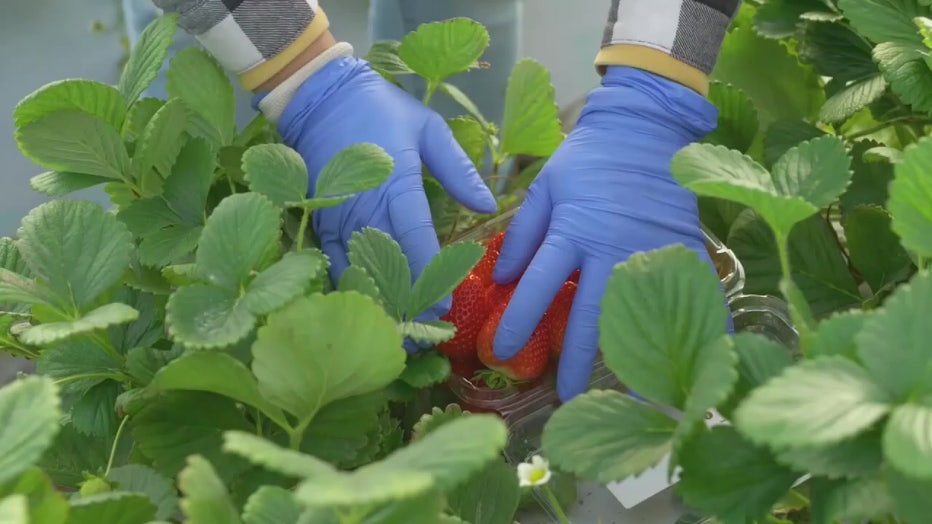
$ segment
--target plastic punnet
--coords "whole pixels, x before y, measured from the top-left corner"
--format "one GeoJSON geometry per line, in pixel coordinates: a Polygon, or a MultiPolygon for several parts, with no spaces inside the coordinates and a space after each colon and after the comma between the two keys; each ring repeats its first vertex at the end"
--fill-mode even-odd
{"type": "MultiPolygon", "coordinates": [[[[453,373],[447,383],[464,408],[476,412],[493,412],[505,417],[513,417],[533,410],[539,407],[558,404],[555,383],[556,366],[551,364],[551,368],[541,379],[498,389],[491,388],[469,376],[464,376],[453,373]]],[[[727,299],[739,296],[743,290],[745,279],[744,269],[735,254],[707,229],[703,227],[708,252],[719,276],[727,299]]],[[[453,242],[470,241],[484,243],[507,228],[519,209],[515,207],[459,236],[453,242]]],[[[609,389],[618,386],[618,380],[599,358],[595,363],[590,381],[590,388],[609,389]]]]}

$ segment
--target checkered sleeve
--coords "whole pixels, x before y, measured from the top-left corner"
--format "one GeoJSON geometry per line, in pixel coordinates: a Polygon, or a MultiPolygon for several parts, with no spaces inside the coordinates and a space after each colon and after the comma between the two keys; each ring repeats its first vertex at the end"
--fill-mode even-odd
{"type": "Polygon", "coordinates": [[[714,68],[729,24],[740,8],[741,0],[613,0],[600,51],[595,64],[601,68],[610,65],[626,65],[646,69],[680,82],[703,93],[708,90],[708,76],[714,68]]]}
{"type": "Polygon", "coordinates": [[[284,68],[328,30],[329,23],[317,0],[153,0],[162,10],[179,14],[179,25],[187,32],[192,35],[228,70],[238,74],[245,90],[253,90],[267,81],[284,68]]]}

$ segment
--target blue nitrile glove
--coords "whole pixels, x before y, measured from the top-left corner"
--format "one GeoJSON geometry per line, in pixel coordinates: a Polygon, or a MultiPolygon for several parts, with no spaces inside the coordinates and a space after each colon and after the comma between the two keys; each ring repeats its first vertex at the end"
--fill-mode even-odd
{"type": "MultiPolygon", "coordinates": [[[[422,182],[422,162],[453,198],[474,211],[487,214],[496,211],[497,203],[470,160],[455,140],[449,127],[441,117],[408,94],[385,80],[363,60],[352,57],[342,57],[331,61],[302,84],[282,114],[277,126],[285,143],[300,153],[307,165],[310,175],[310,188],[314,187],[317,176],[328,161],[349,146],[360,143],[373,143],[384,149],[394,160],[394,170],[387,182],[336,207],[317,211],[314,215],[314,226],[325,253],[330,259],[332,280],[336,282],[347,266],[347,242],[353,233],[365,227],[373,227],[391,235],[400,245],[408,258],[413,278],[417,277],[440,248],[422,182]]],[[[450,308],[449,296],[431,311],[430,319],[441,316],[450,308]]]]}
{"type": "Polygon", "coordinates": [[[629,67],[609,67],[601,85],[590,94],[576,127],[532,183],[525,201],[509,228],[493,277],[500,283],[509,283],[524,274],[501,321],[494,343],[497,358],[509,359],[524,345],[562,284],[577,267],[582,271],[568,325],[558,371],[558,394],[564,402],[586,390],[599,343],[598,322],[602,297],[613,267],[633,254],[679,243],[697,252],[714,273],[700,226],[696,196],[676,183],[668,169],[675,152],[710,133],[716,125],[717,109],[696,91],[650,73],[629,67]]]}

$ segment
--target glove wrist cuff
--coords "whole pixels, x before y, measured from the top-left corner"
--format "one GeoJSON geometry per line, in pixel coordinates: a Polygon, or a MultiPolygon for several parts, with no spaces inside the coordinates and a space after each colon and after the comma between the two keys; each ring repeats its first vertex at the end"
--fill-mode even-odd
{"type": "Polygon", "coordinates": [[[353,55],[354,49],[349,43],[340,42],[325,51],[302,67],[265,96],[258,102],[258,107],[268,121],[274,125],[277,125],[283,113],[294,97],[299,88],[312,76],[334,60],[353,55]]]}

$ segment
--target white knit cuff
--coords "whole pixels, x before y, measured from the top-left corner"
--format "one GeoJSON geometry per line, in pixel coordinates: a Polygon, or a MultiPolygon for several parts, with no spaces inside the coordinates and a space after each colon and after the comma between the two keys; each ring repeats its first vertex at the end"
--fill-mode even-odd
{"type": "Polygon", "coordinates": [[[315,73],[335,59],[353,55],[354,49],[349,43],[340,42],[326,50],[285,80],[260,101],[259,108],[269,122],[277,126],[279,119],[301,85],[315,73]]]}

